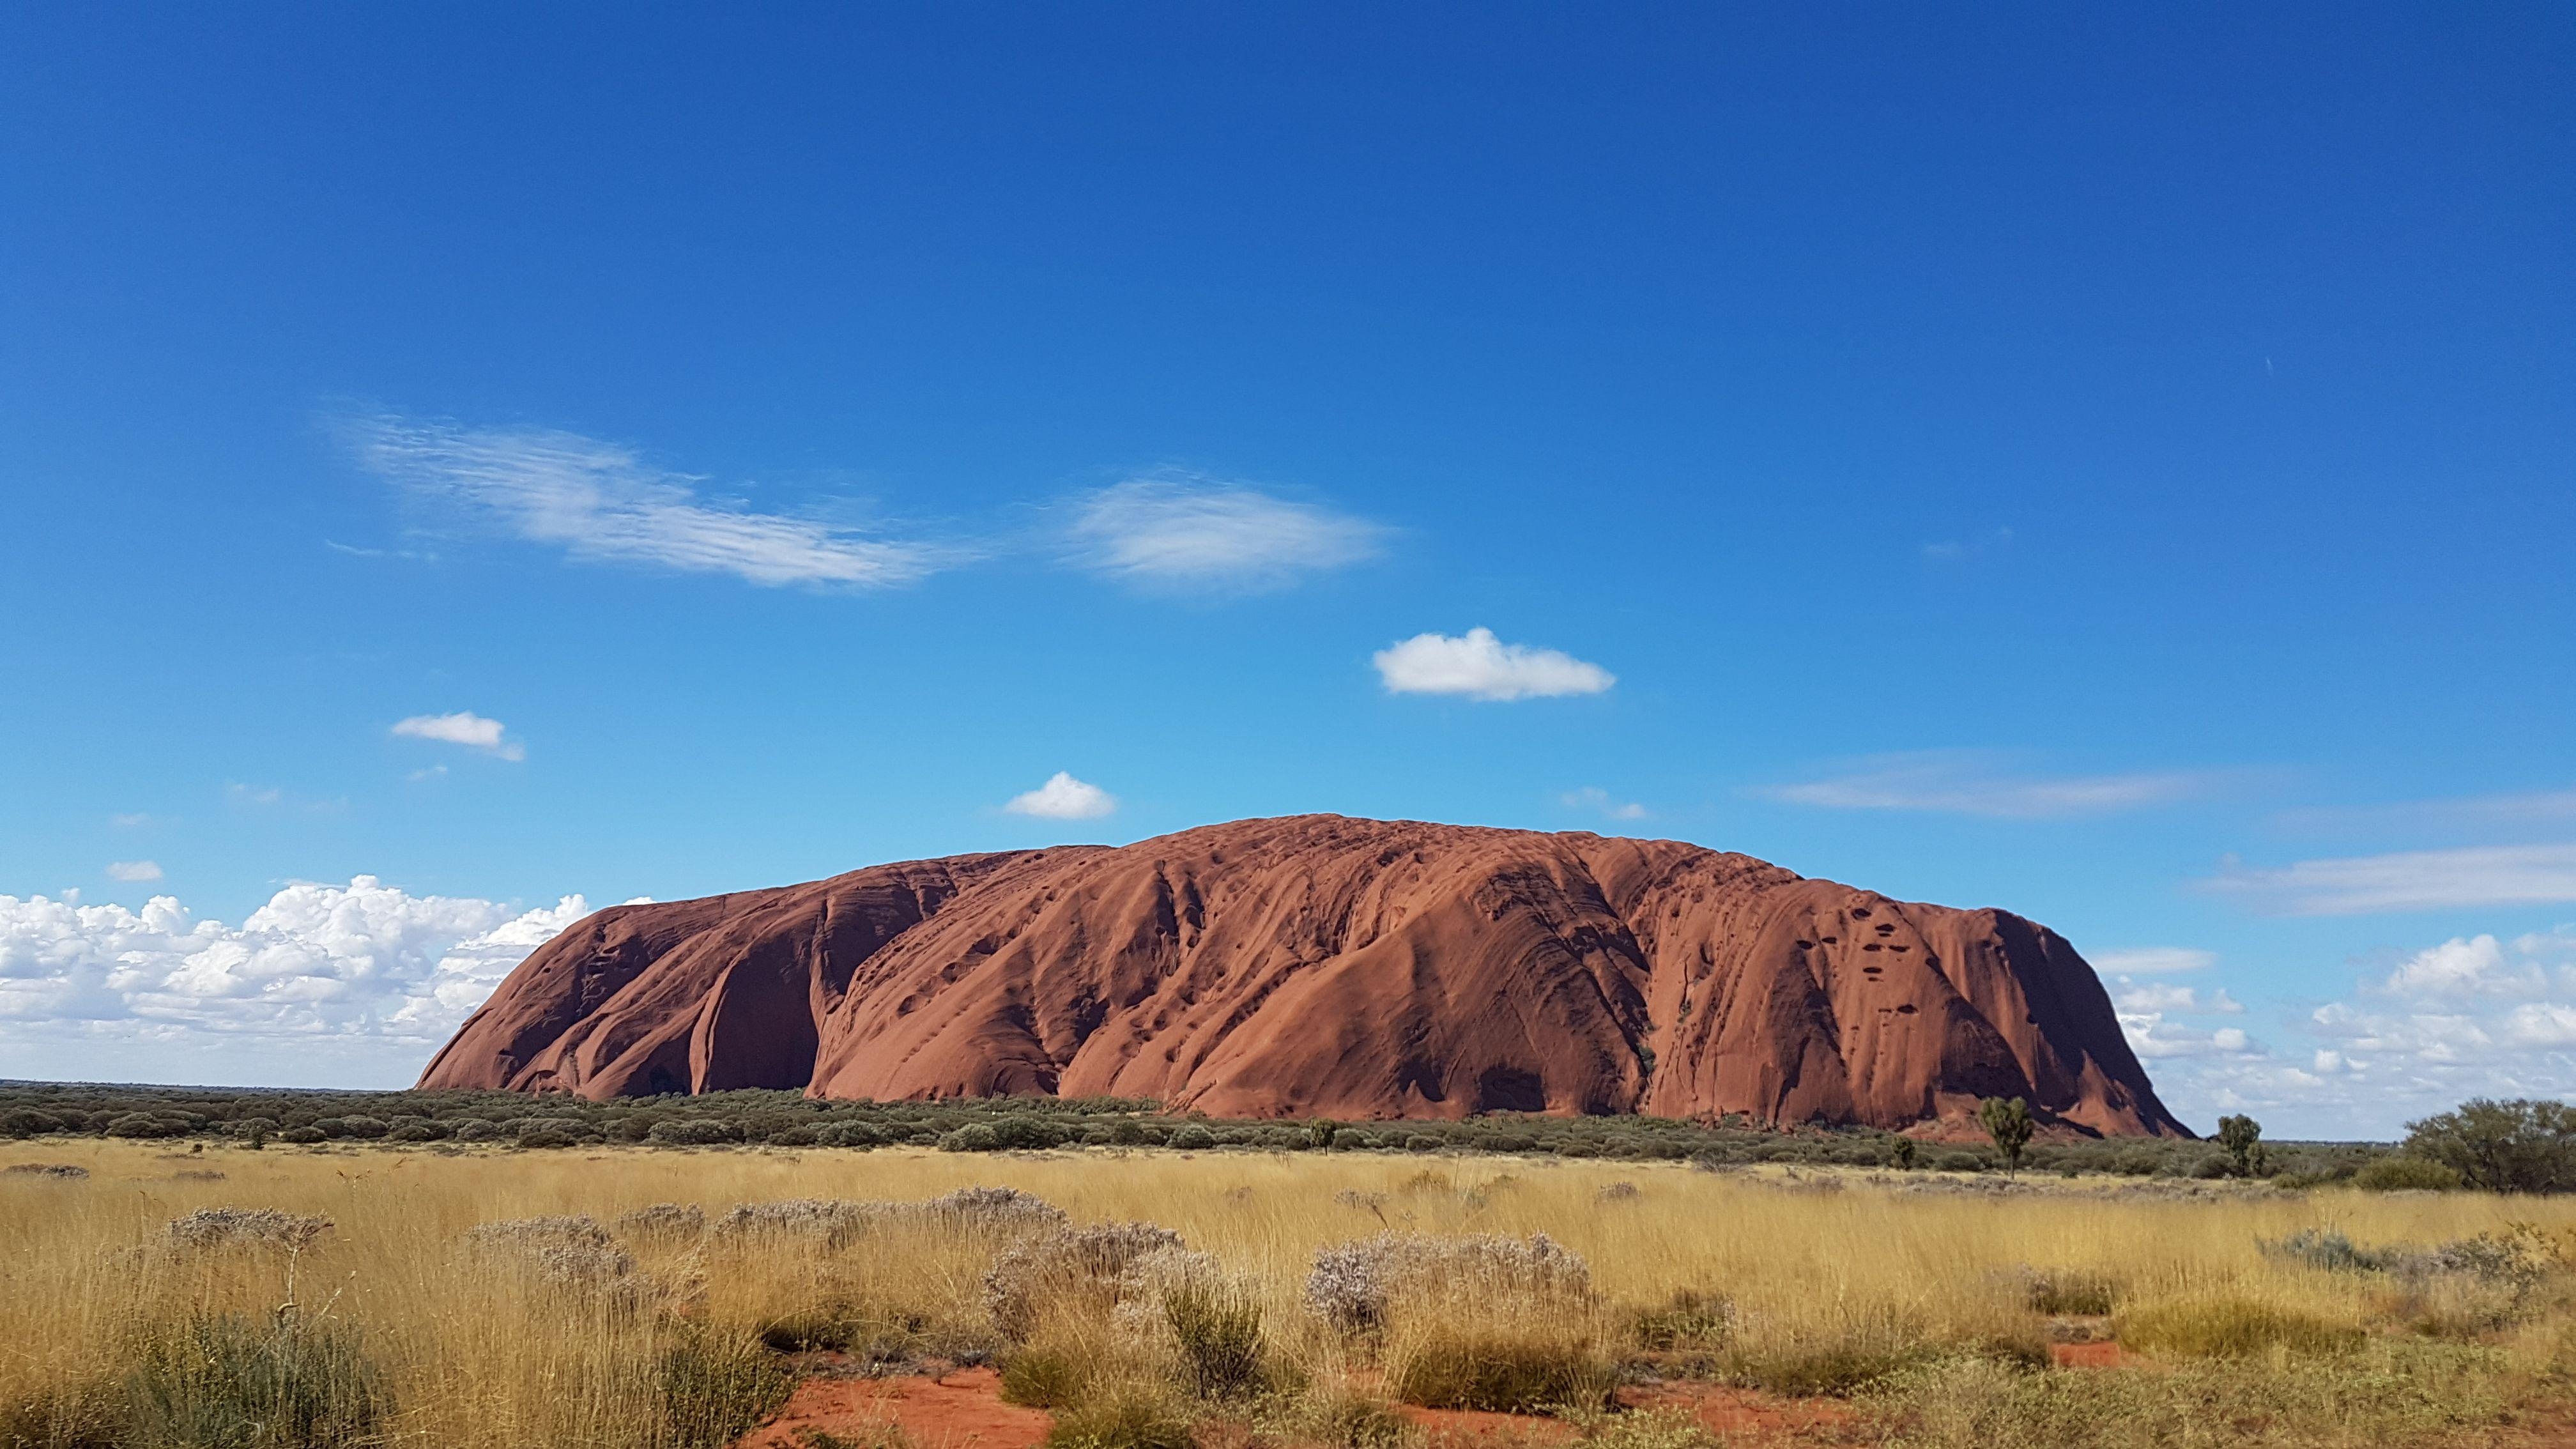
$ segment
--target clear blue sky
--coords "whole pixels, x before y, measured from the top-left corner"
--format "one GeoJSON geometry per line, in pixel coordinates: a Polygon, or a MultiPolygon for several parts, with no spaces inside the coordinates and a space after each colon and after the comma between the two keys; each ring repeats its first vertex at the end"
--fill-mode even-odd
{"type": "Polygon", "coordinates": [[[2192,1121],[2250,1105],[2279,1133],[2379,1133],[2468,1092],[2576,1089],[2576,12],[2564,6],[1399,6],[25,6],[0,21],[0,1075],[400,1083],[510,950],[488,928],[522,911],[777,884],[896,857],[1158,833],[1242,815],[1317,811],[1679,836],[1916,899],[2007,907],[2055,925],[2106,968],[2168,1094],[2192,1121]]]}

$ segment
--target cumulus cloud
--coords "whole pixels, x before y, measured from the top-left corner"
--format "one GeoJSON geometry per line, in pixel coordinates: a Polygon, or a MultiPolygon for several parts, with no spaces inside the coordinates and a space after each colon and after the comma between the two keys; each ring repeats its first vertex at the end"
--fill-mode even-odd
{"type": "Polygon", "coordinates": [[[1281,588],[1308,574],[1347,566],[1379,555],[1388,531],[1383,526],[1314,504],[1283,499],[1246,485],[1183,474],[1133,479],[1092,493],[1079,502],[1068,539],[1074,560],[1103,575],[1146,586],[1255,591],[1281,588]]]}
{"type": "Polygon", "coordinates": [[[135,883],[157,881],[163,878],[163,870],[155,861],[146,860],[111,862],[106,868],[106,874],[112,879],[122,882],[135,883]]]}
{"type": "Polygon", "coordinates": [[[2576,1096],[2576,928],[2504,938],[2489,934],[2452,938],[2410,953],[2362,978],[2349,995],[2312,1007],[2289,1024],[2308,1041],[2279,1055],[2248,1037],[2242,1051],[2222,1050],[2223,1030],[2202,1035],[2162,1014],[2132,1009],[2162,1005],[2164,1000],[2129,982],[2117,996],[2123,1027],[2142,1057],[2160,1058],[2157,1082],[2170,1103],[2210,1113],[2260,1110],[2287,1113],[2303,1133],[2390,1136],[2408,1121],[2476,1096],[2576,1096]]]}
{"type": "Polygon", "coordinates": [[[1458,637],[1426,632],[1376,652],[1372,659],[1388,692],[1457,695],[1488,701],[1595,694],[1609,690],[1617,681],[1609,671],[1554,649],[1503,643],[1487,628],[1477,627],[1458,637]]]}
{"type": "Polygon", "coordinates": [[[2155,1011],[2138,1012],[2123,1010],[2118,1021],[2133,1050],[2144,1060],[2261,1055],[2265,1049],[2240,1028],[2227,1027],[2210,1030],[2172,1019],[2167,1013],[2155,1011]]]}
{"type": "Polygon", "coordinates": [[[2209,887],[2237,896],[2268,912],[2291,915],[2349,915],[2576,902],[2576,844],[2477,847],[2310,860],[2276,868],[2252,868],[2230,861],[2209,887]]]}
{"type": "Polygon", "coordinates": [[[1007,812],[1030,817],[1066,820],[1103,818],[1113,813],[1118,806],[1115,797],[1098,787],[1059,770],[1038,788],[1013,797],[1004,807],[1007,812]]]}
{"type": "Polygon", "coordinates": [[[1612,820],[1631,821],[1647,818],[1649,812],[1641,803],[1617,801],[1600,787],[1586,786],[1559,796],[1561,803],[1568,808],[1597,812],[1612,820]]]}
{"type": "Polygon", "coordinates": [[[1833,809],[1953,813],[2004,819],[2054,819],[2104,814],[2168,804],[2206,791],[2215,781],[2208,773],[2142,772],[2084,776],[2034,777],[1999,770],[1995,757],[1976,751],[1924,751],[1875,757],[1858,770],[1830,778],[1763,788],[1755,793],[1784,802],[1833,809]]]}
{"type": "Polygon", "coordinates": [[[2177,947],[2142,947],[2104,951],[2090,958],[2098,971],[2108,975],[2166,975],[2202,970],[2213,966],[2218,959],[2215,953],[2200,949],[2177,947]]]}
{"type": "Polygon", "coordinates": [[[530,428],[469,428],[448,422],[380,415],[346,420],[339,430],[362,466],[413,494],[466,512],[527,541],[560,546],[575,560],[731,575],[755,584],[878,587],[912,583],[952,560],[954,551],[926,544],[871,538],[817,520],[759,512],[699,493],[705,479],[656,469],[631,448],[569,432],[530,428]]]}
{"type": "Polygon", "coordinates": [[[363,874],[342,885],[299,883],[286,886],[236,926],[195,918],[174,896],[155,895],[140,909],[82,903],[77,891],[55,898],[0,895],[0,1039],[58,1041],[69,1032],[112,1042],[142,1033],[167,1041],[250,1037],[277,1041],[358,1040],[432,1046],[444,1040],[525,955],[591,910],[581,895],[565,896],[551,907],[523,910],[489,900],[413,895],[363,874]]]}
{"type": "Polygon", "coordinates": [[[505,739],[505,727],[500,721],[462,711],[448,714],[412,716],[397,722],[390,728],[393,735],[455,744],[481,750],[507,760],[517,761],[526,758],[523,744],[505,739]]]}

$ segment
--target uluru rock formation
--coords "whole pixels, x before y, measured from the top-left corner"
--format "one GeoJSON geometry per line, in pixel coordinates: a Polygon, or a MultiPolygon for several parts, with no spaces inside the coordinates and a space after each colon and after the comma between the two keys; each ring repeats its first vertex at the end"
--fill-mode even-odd
{"type": "Polygon", "coordinates": [[[570,1091],[591,1098],[764,1086],[879,1100],[1011,1094],[1118,1095],[1226,1117],[1458,1117],[1486,1111],[1749,1116],[1767,1122],[1905,1126],[1964,1117],[1980,1096],[2024,1096],[2044,1122],[2095,1134],[2181,1134],[2124,1038],[2097,975],[2062,937],[2011,913],[1910,904],[1687,843],[1306,816],[1232,822],[1118,847],[1065,847],[876,866],[809,884],[596,912],[528,957],[434,1059],[421,1086],[570,1091]]]}

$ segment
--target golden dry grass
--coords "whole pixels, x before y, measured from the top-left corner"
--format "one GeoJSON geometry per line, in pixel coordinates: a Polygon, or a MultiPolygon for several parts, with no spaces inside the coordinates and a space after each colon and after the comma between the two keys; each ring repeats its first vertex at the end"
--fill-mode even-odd
{"type": "MultiPolygon", "coordinates": [[[[2426,1299],[2372,1274],[2324,1272],[2260,1250],[2258,1243],[2325,1226],[2365,1243],[2435,1243],[2526,1226],[2541,1239],[2576,1243],[2576,1200],[2244,1190],[2214,1200],[2156,1201],[2110,1179],[2013,1196],[1906,1192],[1851,1176],[1695,1172],[1677,1165],[1532,1159],[1081,1151],[1028,1156],[770,1150],[527,1152],[217,1148],[193,1155],[142,1143],[53,1141],[0,1148],[0,1163],[59,1161],[89,1168],[84,1180],[0,1174],[0,1445],[112,1386],[150,1336],[194,1315],[273,1315],[289,1294],[282,1250],[173,1251],[164,1225],[194,1208],[222,1205],[328,1216],[335,1229],[292,1262],[298,1316],[350,1326],[388,1377],[392,1441],[453,1449],[657,1445],[686,1439],[662,1425],[660,1370],[678,1335],[713,1333],[741,1343],[813,1322],[855,1323],[879,1351],[951,1351],[993,1341],[979,1286],[996,1244],[938,1227],[883,1227],[841,1252],[792,1243],[632,1242],[650,1295],[567,1290],[465,1232],[478,1223],[569,1213],[603,1220],[654,1203],[700,1204],[712,1218],[734,1204],[796,1198],[919,1200],[970,1184],[1007,1184],[1047,1198],[1080,1222],[1154,1221],[1251,1284],[1276,1352],[1317,1395],[1337,1393],[1430,1331],[1429,1319],[1396,1320],[1374,1347],[1324,1332],[1301,1308],[1300,1289],[1317,1248],[1378,1233],[1548,1235],[1590,1263],[1594,1303],[1555,1320],[1442,1305],[1436,1327],[1551,1339],[1603,1357],[1621,1352],[1622,1324],[1686,1291],[1733,1307],[1707,1367],[1754,1382],[1832,1392],[1874,1378],[1899,1386],[1883,1432],[1945,1443],[1943,1424],[1975,1423],[1988,1449],[2015,1442],[1961,1407],[1971,1396],[2063,1377],[2008,1367],[2045,1356],[2046,1322],[2030,1305],[2027,1268],[2109,1283],[2116,1313],[2184,1343],[2197,1304],[2222,1304],[2240,1320],[2307,1324],[2301,1344],[2379,1343],[2429,1332],[2484,1344],[2477,1389],[2498,1404],[2550,1391],[2570,1321],[2555,1277],[2503,1314],[2426,1299]],[[2005,1377],[1936,1385],[1941,1366],[1970,1359],[2005,1377]]],[[[1097,1327],[1051,1330],[1076,1345],[1097,1327]]]]}

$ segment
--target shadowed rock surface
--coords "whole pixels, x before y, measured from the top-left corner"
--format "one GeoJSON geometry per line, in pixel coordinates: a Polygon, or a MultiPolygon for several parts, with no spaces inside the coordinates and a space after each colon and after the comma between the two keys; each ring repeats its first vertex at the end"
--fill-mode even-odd
{"type": "Polygon", "coordinates": [[[1959,1124],[1982,1095],[2025,1096],[2044,1122],[2103,1135],[2184,1133],[2148,1083],[2093,969],[2056,933],[2009,913],[1911,904],[1685,843],[1307,816],[1214,825],[1123,847],[1069,847],[877,866],[806,885],[596,912],[527,958],[431,1063],[421,1086],[573,1091],[589,1098],[762,1086],[878,1100],[1011,1094],[1119,1095],[1225,1117],[1452,1118],[1491,1110],[1696,1116],[1734,1112],[1777,1123],[1959,1124]]]}

